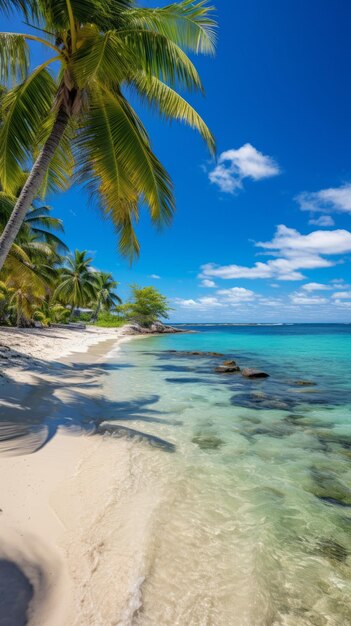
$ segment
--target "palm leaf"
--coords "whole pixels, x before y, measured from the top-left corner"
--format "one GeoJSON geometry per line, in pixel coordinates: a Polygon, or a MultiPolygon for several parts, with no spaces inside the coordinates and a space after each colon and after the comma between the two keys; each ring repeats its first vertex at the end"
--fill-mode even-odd
{"type": "Polygon", "coordinates": [[[159,33],[165,36],[184,49],[188,49],[197,53],[209,54],[213,54],[215,50],[216,36],[216,22],[209,17],[209,14],[214,11],[214,7],[208,6],[208,2],[203,0],[195,2],[192,0],[185,0],[182,2],[177,2],[161,8],[134,8],[125,13],[127,23],[128,22],[137,28],[146,28],[159,33]]]}
{"type": "Polygon", "coordinates": [[[138,72],[132,82],[141,98],[154,108],[159,114],[167,119],[174,119],[182,121],[186,123],[191,127],[199,131],[204,140],[207,144],[211,153],[215,154],[215,140],[212,134],[200,116],[188,102],[175,91],[154,76],[148,76],[144,73],[138,72]]]}
{"type": "Polygon", "coordinates": [[[14,82],[17,80],[23,80],[27,75],[29,67],[29,48],[23,36],[11,33],[0,33],[0,79],[4,84],[11,80],[14,82]]]}
{"type": "Polygon", "coordinates": [[[118,35],[123,42],[125,47],[125,54],[133,58],[133,62],[130,67],[131,74],[137,70],[142,70],[148,75],[153,75],[174,87],[180,86],[190,90],[198,90],[203,91],[203,87],[198,73],[194,65],[182,49],[176,44],[164,35],[145,29],[126,29],[118,32],[118,35]]]}
{"type": "Polygon", "coordinates": [[[36,144],[40,129],[43,122],[49,114],[56,91],[56,84],[49,72],[44,68],[40,67],[19,86],[11,90],[5,95],[2,105],[4,117],[4,122],[0,132],[0,180],[4,191],[15,192],[23,180],[22,169],[26,164],[31,155],[31,150],[36,144]]]}

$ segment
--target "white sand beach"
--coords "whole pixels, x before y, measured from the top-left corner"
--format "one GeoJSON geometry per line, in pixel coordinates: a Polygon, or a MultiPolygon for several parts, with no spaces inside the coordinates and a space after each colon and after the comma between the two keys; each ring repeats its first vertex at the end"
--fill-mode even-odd
{"type": "MultiPolygon", "coordinates": [[[[9,564],[16,564],[30,581],[33,590],[23,590],[21,580],[17,589],[19,605],[23,600],[20,617],[26,612],[28,597],[32,595],[27,614],[30,626],[65,626],[113,623],[105,620],[96,621],[96,613],[90,615],[84,597],[84,588],[89,587],[88,580],[98,561],[98,546],[84,536],[97,522],[96,518],[103,503],[98,500],[107,496],[110,478],[120,472],[122,482],[127,470],[128,457],[126,450],[130,444],[124,440],[119,442],[117,467],[114,454],[109,454],[109,441],[103,437],[75,436],[58,426],[54,437],[50,439],[47,433],[40,431],[24,438],[24,450],[21,446],[21,437],[14,439],[14,445],[3,449],[0,459],[0,557],[5,576],[9,564]]],[[[47,385],[47,392],[56,402],[66,406],[79,398],[80,406],[88,407],[98,399],[100,389],[98,365],[111,348],[126,338],[122,329],[97,329],[77,330],[53,328],[29,330],[5,329],[0,330],[0,346],[5,358],[1,358],[2,381],[0,408],[4,416],[9,409],[19,411],[28,405],[33,406],[33,391],[41,385],[47,385]],[[68,373],[57,362],[69,354],[65,361],[68,373]],[[93,373],[85,371],[85,364],[93,365],[93,373]],[[72,377],[71,366],[80,366],[72,377]]],[[[113,615],[113,607],[105,607],[107,620],[113,615]]],[[[96,592],[103,594],[105,581],[101,579],[101,585],[96,592]]],[[[38,406],[42,404],[39,397],[38,406]]]]}

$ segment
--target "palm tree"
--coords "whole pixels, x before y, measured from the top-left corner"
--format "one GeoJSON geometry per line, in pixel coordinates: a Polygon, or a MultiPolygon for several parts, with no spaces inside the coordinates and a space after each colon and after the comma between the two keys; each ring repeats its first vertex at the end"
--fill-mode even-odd
{"type": "Polygon", "coordinates": [[[73,319],[75,308],[86,306],[96,299],[96,280],[90,264],[92,259],[86,256],[87,252],[83,251],[75,250],[74,254],[65,258],[66,266],[60,270],[59,277],[59,283],[54,293],[54,298],[65,305],[68,304],[71,306],[71,319],[73,319]]]}
{"type": "Polygon", "coordinates": [[[118,284],[110,273],[100,272],[95,274],[96,280],[96,284],[95,309],[92,317],[92,321],[97,321],[99,313],[102,308],[108,311],[118,303],[121,304],[122,302],[121,298],[113,290],[117,289],[118,284]]]}
{"type": "Polygon", "coordinates": [[[133,91],[164,118],[181,120],[198,130],[213,153],[215,140],[201,118],[179,93],[177,89],[202,90],[201,79],[186,52],[213,53],[215,22],[209,17],[213,8],[207,5],[207,0],[186,0],[156,9],[138,7],[133,0],[0,0],[0,9],[14,8],[23,12],[26,20],[34,20],[40,35],[0,33],[0,63],[5,83],[12,77],[20,77],[20,82],[3,96],[4,120],[0,134],[0,180],[5,191],[13,193],[19,184],[21,170],[33,151],[36,159],[0,240],[0,270],[31,204],[38,195],[44,195],[49,183],[59,189],[67,184],[67,178],[74,170],[76,180],[83,182],[98,199],[104,215],[111,219],[120,237],[120,250],[132,255],[140,249],[133,227],[138,218],[140,201],[147,205],[153,222],[158,225],[169,223],[174,211],[174,200],[170,177],[152,151],[148,135],[141,121],[127,99],[124,90],[133,91]],[[42,43],[51,54],[39,67],[29,73],[28,40],[42,43]],[[61,65],[57,77],[53,77],[48,68],[53,63],[61,65]]]}

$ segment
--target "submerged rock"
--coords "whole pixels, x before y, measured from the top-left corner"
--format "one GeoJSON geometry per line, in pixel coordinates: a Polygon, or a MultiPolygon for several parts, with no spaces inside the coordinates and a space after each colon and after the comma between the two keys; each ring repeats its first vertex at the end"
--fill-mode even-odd
{"type": "Polygon", "coordinates": [[[181,356],[189,356],[210,357],[221,357],[225,356],[224,354],[215,352],[194,351],[185,351],[171,350],[167,350],[168,353],[175,354],[181,356]]]}
{"type": "Polygon", "coordinates": [[[344,562],[347,558],[349,553],[344,546],[332,539],[328,538],[324,538],[319,540],[317,544],[317,551],[321,554],[327,558],[332,561],[344,562]]]}
{"type": "Polygon", "coordinates": [[[232,362],[233,364],[228,365],[224,364],[220,365],[221,366],[216,367],[214,371],[217,373],[236,373],[240,371],[240,368],[234,363],[236,362],[232,362]]]}
{"type": "Polygon", "coordinates": [[[351,489],[345,485],[331,472],[313,467],[311,469],[311,476],[313,479],[314,483],[311,490],[316,497],[331,504],[335,504],[341,506],[351,506],[351,489]]]}
{"type": "Polygon", "coordinates": [[[193,436],[192,442],[198,445],[202,449],[206,450],[217,449],[224,444],[224,441],[215,435],[207,433],[200,434],[193,436]]]}
{"type": "Polygon", "coordinates": [[[303,379],[294,381],[294,384],[298,386],[315,386],[318,384],[315,382],[307,380],[301,380],[303,379]]]}
{"type": "Polygon", "coordinates": [[[256,393],[238,393],[231,398],[231,402],[234,406],[238,406],[255,409],[264,410],[270,409],[275,410],[291,410],[294,406],[296,404],[289,399],[283,400],[283,398],[256,393]]]}
{"type": "Polygon", "coordinates": [[[247,378],[252,379],[259,379],[268,378],[269,374],[260,370],[253,369],[249,368],[244,368],[246,369],[242,370],[242,375],[247,378]]]}

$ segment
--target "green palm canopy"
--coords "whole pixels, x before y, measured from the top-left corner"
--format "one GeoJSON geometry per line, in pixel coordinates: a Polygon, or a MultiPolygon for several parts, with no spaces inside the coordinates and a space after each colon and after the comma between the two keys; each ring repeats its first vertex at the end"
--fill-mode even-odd
{"type": "Polygon", "coordinates": [[[62,302],[71,306],[72,318],[74,313],[75,308],[87,306],[95,300],[96,292],[96,279],[90,265],[93,258],[87,257],[87,252],[75,250],[73,254],[66,257],[66,266],[60,270],[59,283],[55,291],[54,296],[57,301],[62,302]]]}
{"type": "Polygon", "coordinates": [[[182,121],[199,131],[213,154],[214,150],[213,136],[199,115],[180,94],[183,90],[203,91],[202,82],[187,53],[214,53],[215,23],[206,0],[185,0],[160,8],[141,8],[132,0],[0,0],[0,10],[19,9],[36,28],[35,34],[0,33],[0,61],[3,83],[15,85],[2,97],[2,125],[0,131],[0,183],[5,192],[14,194],[21,183],[22,171],[34,156],[34,163],[11,217],[0,239],[0,269],[29,207],[36,196],[45,196],[46,190],[64,189],[72,179],[83,183],[98,200],[103,215],[111,219],[118,233],[121,253],[132,255],[138,253],[139,245],[134,230],[141,202],[148,207],[152,220],[158,227],[170,222],[174,209],[174,199],[170,177],[152,150],[148,134],[126,96],[133,92],[164,118],[182,121]],[[41,42],[48,53],[41,65],[30,71],[29,41],[41,42]]]}

